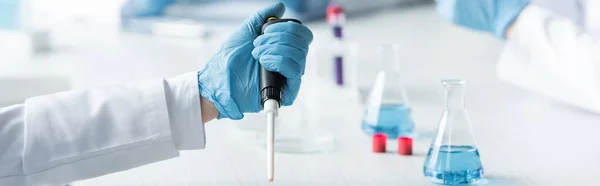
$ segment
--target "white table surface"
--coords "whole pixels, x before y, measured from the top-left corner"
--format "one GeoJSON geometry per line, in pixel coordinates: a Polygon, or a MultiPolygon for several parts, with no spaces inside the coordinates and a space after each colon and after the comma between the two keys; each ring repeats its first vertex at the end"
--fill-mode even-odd
{"type": "MultiPolygon", "coordinates": [[[[264,150],[253,143],[253,137],[236,129],[236,124],[227,121],[214,121],[206,124],[207,146],[205,150],[182,152],[181,157],[93,179],[81,181],[75,184],[89,186],[130,185],[434,185],[424,178],[422,171],[425,156],[443,108],[443,89],[439,81],[448,78],[461,78],[469,81],[467,89],[467,101],[471,122],[482,158],[488,185],[594,185],[595,178],[600,172],[600,149],[599,145],[600,117],[569,106],[563,105],[499,81],[495,76],[495,65],[503,44],[484,34],[476,34],[454,27],[438,18],[432,6],[419,6],[411,9],[395,9],[360,17],[351,17],[347,28],[349,37],[359,42],[382,43],[398,43],[404,48],[406,88],[411,101],[417,128],[422,137],[414,141],[414,156],[404,157],[393,153],[379,154],[371,153],[370,139],[360,131],[360,110],[338,109],[319,119],[319,126],[334,133],[336,140],[336,148],[332,153],[312,154],[276,154],[276,180],[273,184],[266,182],[265,157],[264,150]]],[[[214,51],[218,42],[178,41],[127,35],[119,35],[111,39],[90,40],[82,35],[76,47],[69,47],[56,53],[51,61],[70,61],[74,70],[69,73],[74,88],[80,88],[160,76],[168,77],[189,71],[199,70],[214,51]]],[[[309,24],[315,33],[315,46],[330,33],[324,23],[309,24]]],[[[392,149],[396,142],[389,142],[392,149]]]]}

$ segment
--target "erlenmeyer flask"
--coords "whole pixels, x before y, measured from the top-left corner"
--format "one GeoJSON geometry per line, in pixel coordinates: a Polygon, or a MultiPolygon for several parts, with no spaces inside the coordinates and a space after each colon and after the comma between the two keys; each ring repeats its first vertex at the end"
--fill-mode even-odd
{"type": "Polygon", "coordinates": [[[467,113],[464,102],[464,87],[467,81],[461,80],[445,80],[441,82],[445,86],[446,106],[439,124],[437,134],[430,147],[424,166],[424,173],[427,178],[438,184],[447,184],[451,185],[458,184],[466,184],[475,183],[483,179],[483,168],[478,150],[473,137],[467,113]]]}
{"type": "Polygon", "coordinates": [[[414,131],[414,123],[411,114],[411,109],[400,77],[399,56],[399,45],[383,45],[381,51],[382,53],[381,66],[365,107],[364,117],[362,123],[362,128],[365,133],[372,135],[379,133],[386,134],[391,140],[401,136],[412,136],[414,131]]]}

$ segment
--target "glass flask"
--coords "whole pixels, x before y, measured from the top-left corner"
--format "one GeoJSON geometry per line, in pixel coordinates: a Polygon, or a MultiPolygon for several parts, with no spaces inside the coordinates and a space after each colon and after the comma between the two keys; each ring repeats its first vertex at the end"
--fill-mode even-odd
{"type": "Polygon", "coordinates": [[[381,65],[365,106],[364,114],[362,124],[362,128],[365,133],[371,135],[382,133],[387,135],[391,140],[401,136],[414,136],[414,122],[412,118],[411,109],[400,77],[399,56],[399,45],[383,45],[381,48],[381,65]]]}
{"type": "Polygon", "coordinates": [[[441,82],[445,86],[446,106],[439,124],[437,134],[430,147],[424,166],[424,175],[429,179],[435,183],[452,185],[459,184],[467,184],[476,183],[483,179],[484,172],[480,156],[473,137],[464,101],[464,88],[467,81],[461,80],[445,80],[441,82]]]}

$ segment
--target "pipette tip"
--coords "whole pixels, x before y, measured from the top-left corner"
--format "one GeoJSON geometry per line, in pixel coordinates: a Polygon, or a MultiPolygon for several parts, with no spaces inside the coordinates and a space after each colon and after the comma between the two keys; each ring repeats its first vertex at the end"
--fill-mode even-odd
{"type": "Polygon", "coordinates": [[[269,182],[273,182],[273,178],[269,178],[268,180],[269,182]]]}

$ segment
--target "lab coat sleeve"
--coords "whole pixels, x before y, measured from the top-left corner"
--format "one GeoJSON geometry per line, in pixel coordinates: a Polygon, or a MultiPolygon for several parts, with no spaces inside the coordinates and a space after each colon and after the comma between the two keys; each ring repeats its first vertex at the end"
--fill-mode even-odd
{"type": "Polygon", "coordinates": [[[67,91],[44,96],[34,97],[26,100],[24,104],[0,108],[0,185],[14,186],[27,185],[59,185],[78,180],[86,179],[125,170],[178,156],[180,150],[204,148],[205,142],[196,72],[169,79],[158,79],[132,84],[104,87],[97,89],[67,91]]]}
{"type": "Polygon", "coordinates": [[[560,16],[550,11],[530,4],[521,14],[515,24],[514,29],[507,41],[505,48],[498,65],[498,75],[500,79],[536,93],[576,106],[589,111],[600,113],[600,77],[599,73],[600,55],[600,44],[597,38],[593,37],[582,28],[569,19],[560,16]]]}

